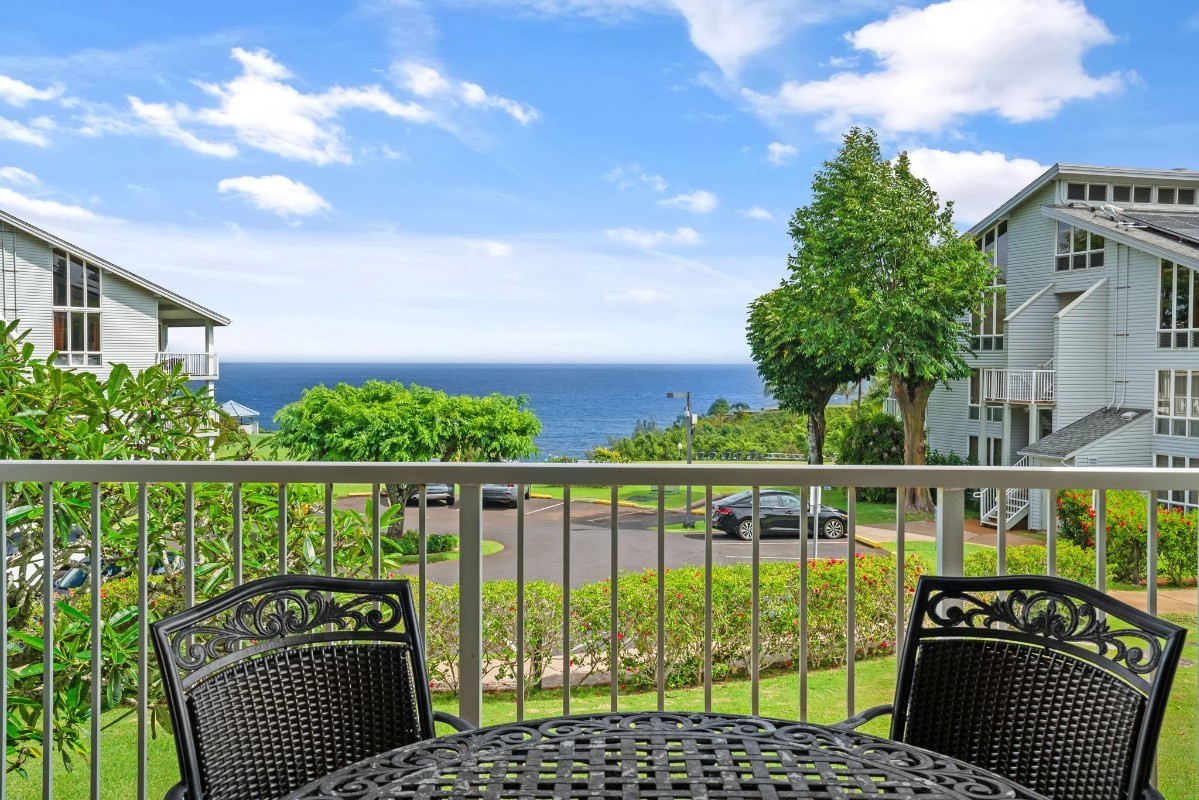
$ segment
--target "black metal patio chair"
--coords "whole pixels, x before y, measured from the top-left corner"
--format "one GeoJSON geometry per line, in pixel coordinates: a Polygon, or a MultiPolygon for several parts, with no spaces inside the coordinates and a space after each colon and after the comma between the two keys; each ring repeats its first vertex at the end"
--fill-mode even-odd
{"type": "Polygon", "coordinates": [[[367,581],[296,575],[257,580],[150,626],[174,729],[181,781],[167,793],[168,800],[249,800],[278,797],[360,759],[434,736],[435,719],[461,730],[472,727],[455,716],[433,711],[412,593],[407,580],[367,581]]]}
{"type": "Polygon", "coordinates": [[[840,724],[851,729],[881,715],[892,713],[891,737],[989,769],[1055,800],[1138,800],[1161,797],[1148,783],[1159,733],[1186,630],[1131,607],[1087,586],[1059,578],[1036,576],[961,578],[922,576],[916,588],[894,704],[872,708],[840,724]]]}

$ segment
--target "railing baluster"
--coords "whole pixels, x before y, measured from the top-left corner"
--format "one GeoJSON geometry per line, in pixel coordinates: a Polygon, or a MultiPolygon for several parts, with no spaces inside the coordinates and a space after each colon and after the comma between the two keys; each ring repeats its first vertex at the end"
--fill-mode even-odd
{"type": "Polygon", "coordinates": [[[43,586],[43,693],[42,697],[43,749],[42,765],[43,783],[43,798],[49,800],[53,799],[53,765],[54,695],[55,608],[54,603],[54,546],[55,537],[53,513],[54,492],[52,483],[48,481],[43,484],[42,556],[43,586]]]}
{"type": "MultiPolygon", "coordinates": [[[[0,571],[0,666],[6,679],[0,682],[0,718],[8,721],[8,689],[7,685],[8,665],[8,580],[7,568],[0,571]]],[[[7,482],[0,482],[0,541],[4,542],[6,549],[8,541],[7,520],[7,482]]],[[[7,799],[7,770],[0,771],[0,800],[7,799]]],[[[99,605],[93,604],[94,610],[99,605]]]]}
{"type": "Polygon", "coordinates": [[[705,487],[704,572],[704,710],[709,713],[712,709],[713,694],[712,679],[713,608],[713,539],[712,520],[713,488],[709,484],[705,487]]]}
{"type": "Polygon", "coordinates": [[[936,528],[936,566],[938,575],[947,576],[962,576],[964,569],[964,489],[937,488],[936,528]]]}
{"type": "Polygon", "coordinates": [[[563,684],[562,706],[564,715],[570,715],[571,684],[570,680],[571,674],[572,646],[570,632],[571,597],[570,578],[571,520],[571,488],[566,484],[563,488],[563,594],[563,647],[562,662],[563,684]]]}
{"type": "Polygon", "coordinates": [[[138,638],[137,747],[137,800],[147,800],[148,724],[149,642],[148,574],[150,569],[148,534],[148,490],[145,481],[138,484],[138,538],[137,542],[138,586],[138,619],[137,632],[138,638]]]}
{"type": "Polygon", "coordinates": [[[1147,511],[1147,538],[1146,559],[1147,563],[1146,576],[1146,600],[1148,614],[1157,615],[1158,611],[1158,592],[1157,581],[1158,569],[1158,492],[1156,490],[1148,492],[1147,511]]]}
{"type": "Polygon", "coordinates": [[[373,483],[372,488],[372,578],[378,580],[381,576],[382,548],[381,525],[382,508],[380,483],[373,483]]]}
{"type": "MultiPolygon", "coordinates": [[[[423,484],[419,490],[418,509],[418,572],[419,602],[419,623],[421,630],[422,641],[427,641],[427,570],[428,562],[427,539],[427,517],[428,509],[426,488],[423,484]]],[[[392,502],[398,501],[393,498],[392,502]]]]}
{"type": "Polygon", "coordinates": [[[1106,591],[1107,552],[1106,497],[1106,489],[1098,489],[1094,493],[1095,527],[1094,543],[1096,554],[1096,588],[1102,592],[1106,591]]]}
{"type": "MultiPolygon", "coordinates": [[[[101,741],[103,698],[101,643],[102,596],[101,590],[104,568],[103,560],[100,494],[100,485],[94,482],[91,486],[90,509],[90,552],[91,650],[93,655],[90,666],[91,678],[90,695],[90,797],[94,800],[99,800],[101,789],[101,741]]],[[[8,541],[1,526],[0,541],[8,541]]],[[[0,502],[0,518],[3,518],[3,508],[0,502]]],[[[193,566],[192,581],[194,588],[194,570],[193,566]]]]}
{"type": "Polygon", "coordinates": [[[847,516],[848,522],[846,534],[847,596],[846,610],[847,620],[847,716],[853,716],[855,712],[856,622],[856,487],[847,487],[847,516]]]}
{"type": "Polygon", "coordinates": [[[751,697],[751,713],[755,716],[759,714],[760,700],[759,676],[760,672],[760,585],[759,581],[761,524],[760,511],[760,486],[752,486],[751,512],[753,523],[751,550],[751,642],[750,665],[751,697]]]}
{"type": "Polygon", "coordinates": [[[997,575],[1006,575],[1007,524],[1008,508],[1007,489],[1003,487],[997,487],[998,504],[996,513],[997,533],[997,575]]]}
{"type": "Polygon", "coordinates": [[[905,634],[906,612],[906,557],[905,548],[906,508],[905,487],[897,487],[896,492],[896,607],[894,651],[896,655],[896,668],[897,680],[901,662],[899,655],[902,651],[905,634]]]}
{"type": "Polygon", "coordinates": [[[325,572],[326,576],[333,577],[335,573],[334,526],[334,485],[326,482],[324,500],[324,547],[325,572]]]}
{"type": "Polygon", "coordinates": [[[234,587],[240,586],[243,581],[243,523],[242,486],[240,482],[234,482],[232,486],[232,535],[233,579],[234,587]]]}
{"type": "Polygon", "coordinates": [[[1046,546],[1047,576],[1057,576],[1057,518],[1056,491],[1050,490],[1049,514],[1046,523],[1046,546]]]}
{"type": "Polygon", "coordinates": [[[665,660],[665,490],[665,486],[659,484],[658,489],[657,520],[657,590],[656,668],[657,710],[663,712],[665,705],[666,662],[665,660]]]}
{"type": "MultiPolygon", "coordinates": [[[[799,720],[806,723],[808,714],[808,623],[807,602],[809,590],[808,517],[808,499],[811,490],[806,486],[801,488],[800,522],[799,596],[799,605],[798,692],[799,720]]],[[[813,536],[818,537],[818,511],[813,518],[813,536]]]]}
{"type": "Polygon", "coordinates": [[[619,560],[618,533],[619,485],[612,485],[610,490],[610,656],[609,672],[610,676],[610,711],[617,712],[619,703],[619,660],[621,648],[619,636],[619,622],[618,618],[619,606],[618,589],[619,581],[618,564],[619,560]]]}
{"type": "Polygon", "coordinates": [[[459,715],[476,726],[482,723],[482,586],[482,492],[480,484],[461,485],[459,520],[460,547],[459,552],[459,610],[460,630],[459,715]]]}
{"type": "Polygon", "coordinates": [[[526,520],[525,487],[521,484],[518,488],[517,502],[516,555],[516,676],[517,706],[517,721],[523,721],[525,714],[525,652],[526,646],[524,585],[525,581],[525,524],[526,520]]]}
{"type": "Polygon", "coordinates": [[[278,558],[278,575],[284,575],[288,574],[288,545],[287,538],[288,534],[287,515],[287,497],[288,491],[286,483],[280,483],[278,490],[278,505],[277,514],[279,551],[278,558]]]}

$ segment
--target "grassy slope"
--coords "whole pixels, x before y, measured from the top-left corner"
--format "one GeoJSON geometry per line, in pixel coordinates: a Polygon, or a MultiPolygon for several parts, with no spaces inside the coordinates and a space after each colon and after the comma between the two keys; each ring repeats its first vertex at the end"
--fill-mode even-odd
{"type": "MultiPolygon", "coordinates": [[[[1169,800],[1199,800],[1199,792],[1194,777],[1199,759],[1199,675],[1193,646],[1188,654],[1191,663],[1179,671],[1163,731],[1160,764],[1160,788],[1169,800]]],[[[103,735],[102,748],[105,799],[125,800],[136,795],[136,725],[131,719],[115,724],[103,735]]],[[[830,670],[811,673],[809,684],[809,719],[830,724],[846,716],[846,671],[830,670]]],[[[891,700],[896,666],[893,657],[856,664],[856,710],[891,700]]],[[[798,681],[794,671],[765,675],[760,682],[760,714],[792,719],[798,716],[798,681]]],[[[161,797],[177,776],[172,740],[165,735],[149,742],[149,797],[161,797]]],[[[714,686],[713,710],[734,713],[750,712],[750,682],[734,681],[714,686]]],[[[56,766],[56,797],[87,797],[87,761],[81,760],[72,774],[56,766]]],[[[603,712],[610,707],[607,687],[574,689],[571,700],[571,713],[603,712]]],[[[516,719],[515,695],[505,693],[485,696],[484,724],[496,724],[516,719]]],[[[526,717],[558,716],[562,710],[561,692],[540,692],[526,702],[526,717]]],[[[40,766],[32,763],[30,780],[10,775],[9,797],[15,800],[33,800],[40,795],[40,766]]],[[[703,687],[668,692],[665,707],[674,710],[703,709],[703,687]]],[[[621,693],[621,710],[647,710],[656,708],[656,693],[621,693]]],[[[434,704],[442,710],[457,711],[454,699],[438,696],[434,704]]],[[[886,722],[877,720],[866,731],[886,736],[886,722]]],[[[1187,621],[1194,636],[1195,618],[1192,614],[1187,621]]]]}

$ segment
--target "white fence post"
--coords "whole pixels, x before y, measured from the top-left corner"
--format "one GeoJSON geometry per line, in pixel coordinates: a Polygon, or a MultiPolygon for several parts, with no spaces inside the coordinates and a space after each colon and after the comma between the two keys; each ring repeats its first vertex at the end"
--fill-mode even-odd
{"type": "Polygon", "coordinates": [[[460,486],[459,503],[459,588],[460,592],[459,611],[460,639],[459,662],[459,716],[475,725],[481,725],[483,675],[482,670],[482,651],[483,647],[482,626],[482,486],[465,484],[460,486]]]}
{"type": "MultiPolygon", "coordinates": [[[[954,489],[938,488],[937,493],[936,522],[936,562],[937,574],[943,576],[962,576],[964,569],[964,489],[954,489]]],[[[1000,514],[1005,510],[1001,508],[1000,514]]]]}

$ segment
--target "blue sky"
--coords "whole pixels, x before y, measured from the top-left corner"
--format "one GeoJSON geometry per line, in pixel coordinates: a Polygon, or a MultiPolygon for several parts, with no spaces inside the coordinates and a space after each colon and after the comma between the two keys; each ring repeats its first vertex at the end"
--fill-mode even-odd
{"type": "Polygon", "coordinates": [[[187,5],[144,2],[11,4],[0,37],[0,207],[233,318],[216,340],[224,358],[235,360],[654,362],[746,362],[745,305],[785,276],[788,216],[808,199],[811,176],[851,123],[875,126],[890,152],[909,150],[915,166],[970,224],[1055,162],[1196,168],[1197,104],[1186,58],[1199,35],[1199,8],[1188,2],[1129,3],[1065,0],[968,0],[899,4],[882,0],[379,0],[364,3],[210,2],[187,5]]]}

